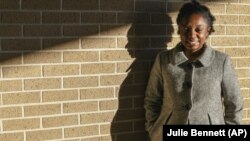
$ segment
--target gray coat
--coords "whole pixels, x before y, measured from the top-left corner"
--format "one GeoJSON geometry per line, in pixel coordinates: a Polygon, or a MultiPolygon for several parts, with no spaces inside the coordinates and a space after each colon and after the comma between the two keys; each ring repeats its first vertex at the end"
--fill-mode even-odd
{"type": "Polygon", "coordinates": [[[203,53],[196,62],[189,62],[179,43],[176,47],[170,50],[161,52],[157,56],[151,72],[146,92],[145,100],[146,120],[146,129],[149,133],[151,141],[162,141],[162,128],[164,124],[200,124],[204,125],[221,124],[239,124],[242,118],[243,100],[240,94],[240,89],[236,75],[229,56],[213,49],[206,45],[203,53]]]}

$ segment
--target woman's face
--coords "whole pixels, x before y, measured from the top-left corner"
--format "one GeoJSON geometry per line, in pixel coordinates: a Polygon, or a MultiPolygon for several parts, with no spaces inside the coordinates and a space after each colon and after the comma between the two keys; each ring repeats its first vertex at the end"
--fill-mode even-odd
{"type": "Polygon", "coordinates": [[[208,38],[210,28],[207,23],[206,19],[200,14],[192,14],[189,19],[188,21],[184,21],[184,19],[179,27],[179,30],[181,41],[185,48],[190,51],[193,52],[195,52],[202,48],[204,43],[206,42],[207,36],[208,38]]]}

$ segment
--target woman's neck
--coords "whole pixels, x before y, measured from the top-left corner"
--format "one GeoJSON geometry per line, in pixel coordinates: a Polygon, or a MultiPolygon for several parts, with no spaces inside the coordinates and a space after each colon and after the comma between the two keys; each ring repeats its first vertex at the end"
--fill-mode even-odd
{"type": "Polygon", "coordinates": [[[204,51],[205,47],[204,46],[202,47],[198,50],[195,51],[189,50],[184,47],[183,48],[185,56],[191,61],[194,61],[198,59],[198,56],[199,58],[204,51]]]}

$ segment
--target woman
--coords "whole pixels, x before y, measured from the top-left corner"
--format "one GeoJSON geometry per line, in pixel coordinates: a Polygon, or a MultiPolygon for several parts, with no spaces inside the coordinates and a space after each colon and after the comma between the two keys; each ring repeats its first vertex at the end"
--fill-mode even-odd
{"type": "Polygon", "coordinates": [[[194,1],[189,3],[184,4],[180,10],[177,19],[178,29],[178,33],[180,36],[181,42],[173,49],[159,53],[152,68],[146,92],[145,100],[146,120],[146,129],[149,133],[151,141],[158,141],[162,140],[162,128],[164,124],[200,124],[204,125],[223,124],[240,124],[242,113],[243,104],[239,86],[236,75],[231,63],[229,56],[215,50],[206,44],[206,40],[211,33],[214,32],[213,23],[216,20],[207,7],[197,2],[194,1]]]}

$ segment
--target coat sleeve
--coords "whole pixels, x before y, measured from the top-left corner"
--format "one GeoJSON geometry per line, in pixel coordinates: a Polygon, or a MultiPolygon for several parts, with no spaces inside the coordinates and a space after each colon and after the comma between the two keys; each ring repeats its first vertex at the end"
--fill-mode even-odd
{"type": "Polygon", "coordinates": [[[229,56],[227,56],[224,63],[224,70],[222,84],[222,92],[224,100],[225,112],[225,123],[228,124],[240,124],[242,118],[243,102],[242,95],[241,97],[240,91],[240,87],[238,81],[237,76],[234,69],[230,59],[229,56]]]}
{"type": "Polygon", "coordinates": [[[145,94],[144,105],[145,110],[146,114],[145,113],[146,118],[146,122],[145,127],[147,131],[151,131],[150,130],[159,116],[162,104],[163,86],[162,87],[163,82],[162,78],[160,58],[160,54],[158,54],[156,58],[150,73],[149,79],[145,94]]]}

